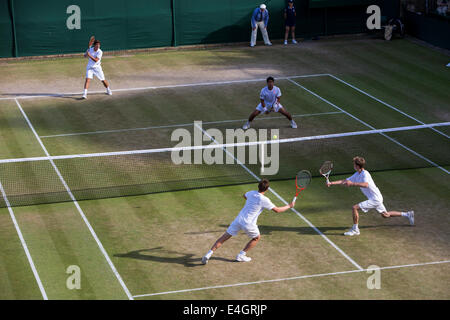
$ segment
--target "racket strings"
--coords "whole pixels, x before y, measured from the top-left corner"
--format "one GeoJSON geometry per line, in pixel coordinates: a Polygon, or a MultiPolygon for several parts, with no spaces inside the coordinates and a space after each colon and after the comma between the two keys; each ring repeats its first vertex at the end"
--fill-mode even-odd
{"type": "Polygon", "coordinates": [[[296,179],[297,186],[302,189],[306,188],[309,184],[311,181],[312,177],[310,172],[306,170],[302,170],[297,174],[296,179]]]}
{"type": "Polygon", "coordinates": [[[326,161],[321,167],[319,171],[322,175],[325,175],[330,173],[333,167],[333,163],[330,161],[326,161]]]}

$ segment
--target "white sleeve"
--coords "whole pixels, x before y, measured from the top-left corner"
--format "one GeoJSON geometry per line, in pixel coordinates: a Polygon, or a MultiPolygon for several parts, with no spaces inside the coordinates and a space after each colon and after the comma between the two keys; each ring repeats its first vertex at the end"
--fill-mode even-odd
{"type": "Polygon", "coordinates": [[[101,60],[103,52],[101,51],[100,51],[97,56],[98,59],[101,60]]]}
{"type": "Polygon", "coordinates": [[[352,182],[357,182],[355,180],[357,172],[356,173],[352,175],[352,176],[347,178],[346,180],[348,180],[352,182]]]}
{"type": "Polygon", "coordinates": [[[264,99],[263,100],[265,99],[264,94],[264,88],[263,88],[260,93],[260,99],[264,99]]]}
{"type": "Polygon", "coordinates": [[[270,199],[266,197],[264,200],[263,207],[264,208],[268,210],[272,210],[275,206],[271,201],[270,199]]]}
{"type": "Polygon", "coordinates": [[[364,171],[363,180],[363,182],[365,182],[369,183],[372,179],[371,180],[371,175],[366,171],[364,171]]]}
{"type": "Polygon", "coordinates": [[[281,91],[278,87],[278,92],[277,97],[281,97],[281,91]]]}

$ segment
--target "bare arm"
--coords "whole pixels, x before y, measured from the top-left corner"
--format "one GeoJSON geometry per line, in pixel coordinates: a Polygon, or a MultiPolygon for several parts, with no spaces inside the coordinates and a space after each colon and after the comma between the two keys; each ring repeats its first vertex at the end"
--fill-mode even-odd
{"type": "Polygon", "coordinates": [[[99,61],[99,59],[92,56],[89,52],[88,50],[86,53],[87,56],[95,62],[99,61]]]}
{"type": "Polygon", "coordinates": [[[328,187],[332,185],[344,185],[348,187],[352,186],[366,188],[368,187],[368,183],[367,182],[357,183],[351,181],[346,179],[343,180],[339,180],[331,182],[331,180],[329,184],[327,184],[328,187]]]}
{"type": "Polygon", "coordinates": [[[350,181],[347,181],[350,183],[347,183],[347,186],[353,186],[357,187],[366,188],[368,187],[368,183],[366,182],[359,183],[355,183],[350,181]]]}
{"type": "Polygon", "coordinates": [[[260,99],[262,107],[265,108],[266,107],[265,104],[264,99],[260,99]]]}
{"type": "Polygon", "coordinates": [[[276,207],[272,208],[272,212],[273,211],[277,213],[285,212],[285,211],[289,210],[289,209],[294,207],[295,203],[293,202],[289,203],[291,204],[281,207],[276,207]]]}

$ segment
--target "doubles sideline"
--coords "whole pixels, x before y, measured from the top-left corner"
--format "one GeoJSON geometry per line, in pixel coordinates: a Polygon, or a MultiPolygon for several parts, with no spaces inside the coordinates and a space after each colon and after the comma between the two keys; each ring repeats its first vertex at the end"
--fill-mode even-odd
{"type": "Polygon", "coordinates": [[[23,110],[20,104],[16,98],[16,103],[18,107],[37,140],[51,164],[74,204],[83,220],[88,228],[91,234],[98,246],[101,252],[105,258],[115,276],[129,299],[133,301],[133,296],[132,296],[117,270],[112,262],[110,258],[96,234],[83,211],[74,196],[71,190],[57,167],[52,159],[50,159],[50,155],[38,135],[25,112],[23,110]]]}

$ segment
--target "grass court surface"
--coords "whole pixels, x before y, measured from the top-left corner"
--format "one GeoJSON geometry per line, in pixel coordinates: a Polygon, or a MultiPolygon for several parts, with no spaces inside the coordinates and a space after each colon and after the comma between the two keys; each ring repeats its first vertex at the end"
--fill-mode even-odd
{"type": "MultiPolygon", "coordinates": [[[[449,299],[450,239],[449,127],[428,129],[347,138],[281,148],[282,172],[294,176],[299,169],[307,169],[316,174],[323,160],[333,160],[340,176],[332,173],[331,180],[348,177],[352,170],[351,158],[358,154],[366,157],[367,167],[381,191],[388,210],[415,210],[417,226],[411,227],[405,218],[383,219],[374,211],[360,215],[360,237],[344,237],[343,233],[352,225],[351,206],[365,199],[358,188],[325,188],[323,177],[316,177],[297,202],[295,210],[279,214],[264,211],[258,221],[262,237],[260,242],[249,254],[253,260],[244,264],[232,261],[248,240],[243,233],[229,241],[214,254],[207,266],[201,265],[201,258],[232,221],[244,204],[241,194],[256,188],[256,180],[250,175],[246,184],[74,202],[61,180],[61,176],[78,201],[77,186],[94,174],[96,179],[112,186],[127,179],[139,181],[139,175],[125,164],[78,160],[74,165],[66,166],[55,160],[60,176],[48,160],[31,167],[26,164],[1,164],[0,175],[3,190],[0,202],[0,299],[389,299],[449,299]],[[44,193],[57,192],[63,202],[5,208],[6,200],[13,202],[15,193],[24,188],[44,193]],[[81,290],[68,290],[66,268],[75,264],[81,268],[81,290]],[[367,268],[372,265],[381,267],[381,290],[367,290],[367,268]]],[[[87,101],[78,100],[83,82],[85,60],[78,58],[0,62],[0,70],[12,75],[0,79],[0,159],[25,158],[64,155],[172,147],[170,135],[175,128],[192,129],[193,120],[203,120],[203,128],[240,128],[259,100],[259,93],[268,75],[274,76],[283,94],[281,103],[294,115],[299,127],[291,130],[288,121],[279,115],[261,116],[251,124],[253,128],[280,128],[280,139],[446,122],[450,121],[448,56],[407,40],[385,41],[349,38],[326,40],[285,47],[228,48],[145,53],[123,56],[104,56],[103,69],[112,86],[113,96],[105,96],[100,84],[94,80],[87,101]]],[[[266,193],[275,204],[280,206],[293,197],[294,179],[272,181],[271,186],[277,194],[266,193]]],[[[257,166],[249,166],[250,170],[259,176],[257,166]]]]}

